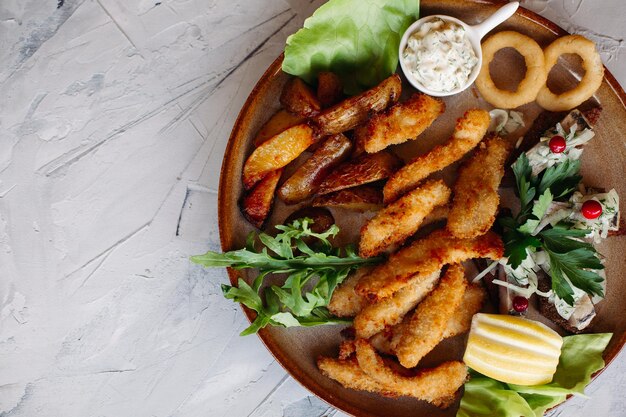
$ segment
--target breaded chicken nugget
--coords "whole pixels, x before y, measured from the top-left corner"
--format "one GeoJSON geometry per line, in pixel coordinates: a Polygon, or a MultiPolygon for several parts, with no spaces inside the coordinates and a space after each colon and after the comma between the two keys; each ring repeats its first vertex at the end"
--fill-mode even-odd
{"type": "Polygon", "coordinates": [[[504,165],[509,152],[506,142],[495,135],[483,141],[472,157],[460,168],[457,180],[454,187],[454,196],[447,224],[448,230],[455,236],[461,238],[471,238],[483,234],[490,229],[494,221],[499,202],[498,188],[504,174],[504,165]]]}
{"type": "Polygon", "coordinates": [[[386,366],[369,342],[360,338],[356,343],[356,354],[359,366],[365,374],[389,391],[399,395],[411,396],[431,403],[442,408],[446,408],[453,402],[455,393],[467,380],[468,374],[467,368],[462,362],[456,361],[445,362],[434,368],[420,370],[416,376],[402,376],[386,366]]]}
{"type": "Polygon", "coordinates": [[[400,323],[403,317],[426,297],[434,287],[439,277],[439,270],[424,279],[415,282],[404,287],[395,293],[390,297],[380,300],[363,308],[357,315],[354,320],[354,326],[357,338],[369,338],[387,327],[400,323]]]}
{"type": "Polygon", "coordinates": [[[481,141],[487,131],[490,121],[489,113],[485,110],[475,109],[466,112],[462,118],[458,119],[452,137],[445,143],[434,148],[425,154],[417,157],[390,177],[383,189],[385,204],[394,201],[403,194],[417,186],[420,182],[431,174],[444,168],[461,158],[481,141]]]}
{"type": "Polygon", "coordinates": [[[417,307],[407,325],[402,327],[402,332],[395,333],[391,346],[402,365],[408,368],[412,368],[443,339],[443,335],[451,318],[463,299],[463,295],[467,286],[463,267],[459,263],[450,266],[445,274],[441,279],[438,286],[417,307]]]}
{"type": "Polygon", "coordinates": [[[398,394],[385,387],[369,376],[360,368],[355,358],[346,360],[337,359],[326,357],[320,357],[317,361],[318,369],[326,376],[338,382],[346,388],[367,391],[381,394],[386,396],[393,397],[398,396],[398,394]]]}
{"type": "Polygon", "coordinates": [[[490,232],[472,239],[460,239],[453,236],[446,230],[439,229],[433,232],[427,236],[414,242],[391,255],[385,263],[376,267],[368,274],[360,279],[355,289],[358,294],[365,296],[371,301],[388,297],[409,283],[423,280],[431,274],[439,270],[446,264],[456,263],[475,258],[486,258],[497,260],[503,256],[503,244],[501,239],[497,234],[490,232]]]}
{"type": "MultiPolygon", "coordinates": [[[[468,332],[470,328],[472,317],[481,310],[486,298],[486,290],[480,285],[474,285],[469,285],[464,293],[461,303],[448,322],[446,328],[443,333],[442,338],[444,339],[468,332]]],[[[392,348],[392,341],[395,334],[400,334],[404,331],[403,327],[407,326],[412,315],[407,315],[401,323],[380,332],[370,338],[370,342],[379,352],[390,355],[395,354],[392,348]]],[[[355,348],[352,345],[351,349],[355,348]]]]}
{"type": "Polygon", "coordinates": [[[365,125],[355,130],[355,142],[363,144],[364,149],[369,153],[374,153],[384,149],[390,145],[399,144],[415,138],[427,129],[434,121],[440,115],[445,111],[445,105],[442,100],[423,94],[415,93],[407,100],[401,103],[397,103],[382,112],[375,114],[365,125]]]}
{"type": "Polygon", "coordinates": [[[362,309],[367,303],[367,299],[361,295],[355,292],[355,287],[361,278],[373,270],[374,267],[361,267],[356,271],[351,273],[334,291],[327,307],[332,314],[338,317],[353,317],[362,310],[362,309]]]}
{"type": "Polygon", "coordinates": [[[451,195],[451,191],[442,180],[430,180],[380,211],[362,227],[359,245],[359,254],[363,257],[372,257],[384,252],[390,245],[401,243],[418,230],[426,216],[436,207],[447,203],[451,195]]]}

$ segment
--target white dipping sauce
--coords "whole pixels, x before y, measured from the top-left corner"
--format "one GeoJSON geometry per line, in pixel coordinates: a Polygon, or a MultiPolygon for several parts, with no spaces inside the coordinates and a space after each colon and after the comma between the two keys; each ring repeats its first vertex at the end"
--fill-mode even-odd
{"type": "Polygon", "coordinates": [[[428,89],[439,92],[448,92],[466,85],[472,71],[479,61],[476,54],[466,35],[464,28],[455,23],[438,19],[421,24],[419,29],[408,38],[407,45],[402,54],[403,63],[413,77],[421,84],[428,89]]]}

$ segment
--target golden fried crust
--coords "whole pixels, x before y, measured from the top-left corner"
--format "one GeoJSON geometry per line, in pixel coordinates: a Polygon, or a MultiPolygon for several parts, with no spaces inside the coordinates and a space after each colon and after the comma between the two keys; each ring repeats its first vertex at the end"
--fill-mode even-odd
{"type": "Polygon", "coordinates": [[[377,213],[377,215],[367,222],[362,228],[359,246],[359,254],[363,257],[372,257],[384,252],[390,245],[401,243],[417,231],[425,217],[437,206],[445,205],[450,197],[451,191],[442,180],[430,180],[377,213]]]}
{"type": "Polygon", "coordinates": [[[414,139],[423,132],[433,123],[435,119],[445,111],[445,105],[443,101],[423,94],[414,94],[406,101],[396,104],[382,112],[375,115],[365,124],[364,128],[355,130],[355,140],[359,143],[363,143],[365,150],[369,153],[375,153],[391,145],[398,144],[414,139]]]}
{"type": "Polygon", "coordinates": [[[355,359],[343,360],[325,357],[320,357],[317,361],[318,369],[326,376],[338,382],[346,388],[367,391],[381,394],[390,397],[399,396],[372,378],[367,375],[359,366],[355,359]]]}
{"type": "Polygon", "coordinates": [[[443,339],[455,336],[469,331],[471,325],[471,321],[474,315],[480,311],[486,299],[487,294],[484,288],[479,284],[475,284],[473,285],[468,285],[463,295],[463,298],[459,306],[448,322],[445,330],[442,335],[443,339]]]}
{"type": "Polygon", "coordinates": [[[418,183],[433,173],[446,167],[459,159],[479,143],[487,131],[490,120],[489,113],[484,110],[474,109],[466,112],[462,118],[458,119],[452,137],[445,143],[434,148],[425,154],[419,156],[398,171],[389,179],[384,188],[384,198],[386,203],[394,201],[403,194],[416,187],[418,183]]]}
{"type": "Polygon", "coordinates": [[[354,318],[354,326],[357,338],[369,338],[387,327],[392,326],[400,322],[405,315],[423,300],[434,287],[439,277],[439,270],[425,279],[410,284],[404,287],[389,297],[369,305],[362,309],[360,313],[354,318]]]}
{"type": "MultiPolygon", "coordinates": [[[[469,285],[463,295],[463,300],[448,322],[442,336],[443,339],[456,336],[469,331],[473,316],[481,310],[486,298],[486,290],[480,285],[469,285]]],[[[401,334],[410,321],[411,316],[407,315],[402,322],[390,328],[388,328],[376,334],[370,338],[370,343],[380,352],[389,355],[395,355],[392,346],[392,341],[395,334],[401,334]]]]}
{"type": "Polygon", "coordinates": [[[470,159],[460,168],[459,173],[454,189],[454,196],[447,224],[448,230],[455,236],[461,238],[471,238],[483,234],[489,230],[493,224],[499,203],[498,188],[504,174],[504,165],[509,152],[506,142],[500,138],[495,136],[487,139],[481,143],[480,147],[470,159]]]}
{"type": "Polygon", "coordinates": [[[356,354],[359,366],[367,376],[395,394],[414,397],[431,403],[442,408],[446,408],[453,402],[455,393],[464,383],[468,376],[467,368],[462,362],[456,361],[445,362],[434,368],[420,370],[416,376],[402,376],[386,366],[382,359],[368,341],[361,339],[356,341],[356,354]]]}
{"type": "Polygon", "coordinates": [[[328,306],[328,310],[334,315],[338,317],[353,317],[360,312],[365,305],[367,305],[367,299],[355,292],[355,287],[358,283],[360,279],[371,271],[374,267],[361,267],[346,278],[334,291],[328,306]]]}
{"type": "Polygon", "coordinates": [[[437,287],[417,307],[407,325],[402,327],[402,332],[394,334],[391,347],[398,357],[401,364],[408,368],[412,368],[443,339],[443,335],[448,323],[461,302],[467,285],[463,268],[459,263],[450,266],[437,287]]]}
{"type": "Polygon", "coordinates": [[[437,230],[429,235],[416,241],[390,256],[387,262],[374,268],[371,272],[362,278],[356,286],[356,292],[372,301],[390,296],[404,286],[412,282],[424,280],[429,275],[439,270],[446,264],[459,263],[468,259],[479,258],[500,259],[503,255],[503,244],[501,239],[497,234],[490,232],[472,239],[457,239],[446,230],[437,230]]]}

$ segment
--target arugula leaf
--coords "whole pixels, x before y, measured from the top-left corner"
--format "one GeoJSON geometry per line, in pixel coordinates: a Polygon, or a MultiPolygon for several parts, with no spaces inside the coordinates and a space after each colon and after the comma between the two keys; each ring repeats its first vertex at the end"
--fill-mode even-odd
{"type": "Polygon", "coordinates": [[[375,85],[395,72],[398,62],[398,47],[402,35],[409,25],[419,18],[419,0],[330,0],[317,9],[312,16],[305,20],[303,28],[287,38],[282,68],[284,72],[300,77],[310,84],[315,83],[317,74],[323,71],[331,71],[337,74],[342,80],[345,92],[352,95],[375,85]]]}
{"type": "Polygon", "coordinates": [[[257,315],[251,326],[244,330],[241,335],[254,334],[267,325],[290,327],[290,326],[311,326],[332,323],[347,323],[351,321],[333,317],[326,308],[336,287],[356,268],[380,262],[381,258],[360,258],[351,246],[340,249],[333,247],[330,241],[340,230],[335,224],[322,233],[315,233],[310,229],[311,219],[297,219],[292,224],[275,226],[281,232],[274,237],[261,232],[257,239],[265,246],[259,251],[255,249],[255,234],[248,235],[245,248],[224,253],[209,252],[190,258],[193,262],[209,267],[231,267],[235,269],[258,268],[259,274],[250,285],[240,277],[237,286],[222,285],[222,290],[225,297],[256,311],[257,315]],[[271,274],[287,274],[282,286],[274,285],[263,289],[264,279],[271,274]]]}

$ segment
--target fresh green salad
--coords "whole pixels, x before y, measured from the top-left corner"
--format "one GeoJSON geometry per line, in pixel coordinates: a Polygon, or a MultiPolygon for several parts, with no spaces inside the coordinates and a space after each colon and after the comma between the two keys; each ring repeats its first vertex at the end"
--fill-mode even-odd
{"type": "Polygon", "coordinates": [[[611,333],[602,333],[567,336],[563,338],[563,344],[558,366],[552,382],[543,385],[529,386],[522,386],[503,383],[472,371],[471,378],[464,386],[465,391],[456,417],[477,417],[481,416],[498,417],[540,417],[544,415],[545,411],[565,401],[568,395],[584,396],[584,389],[590,381],[593,374],[605,366],[602,354],[612,337],[611,333]]]}
{"type": "Polygon", "coordinates": [[[284,72],[297,76],[314,85],[318,72],[331,71],[337,74],[342,80],[345,92],[351,95],[373,86],[394,73],[398,63],[398,47],[403,33],[419,16],[419,0],[330,0],[315,11],[313,15],[304,21],[304,27],[287,39],[282,68],[284,72]]]}
{"type": "Polygon", "coordinates": [[[194,256],[190,259],[195,263],[208,267],[230,267],[236,269],[256,268],[260,272],[250,286],[244,279],[239,278],[237,287],[222,284],[224,297],[243,304],[257,313],[256,319],[240,335],[250,335],[268,325],[289,327],[296,326],[312,326],[333,323],[350,323],[352,321],[333,317],[326,308],[336,286],[342,282],[350,272],[361,266],[379,263],[381,258],[362,258],[357,255],[353,247],[334,248],[329,241],[339,233],[339,226],[333,225],[323,233],[316,233],[310,228],[312,220],[306,218],[293,221],[291,224],[274,226],[281,232],[274,237],[262,232],[256,236],[253,231],[248,237],[246,247],[238,250],[221,253],[210,251],[203,255],[194,256]],[[273,275],[279,275],[283,281],[282,285],[263,286],[266,278],[273,275]],[[257,237],[263,246],[261,250],[255,248],[257,237]]]}

